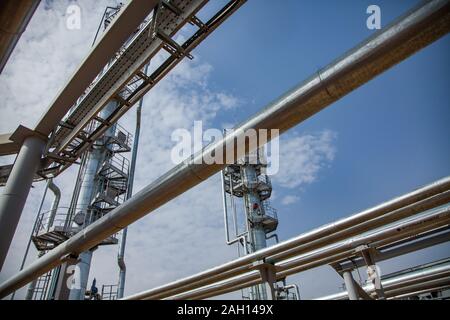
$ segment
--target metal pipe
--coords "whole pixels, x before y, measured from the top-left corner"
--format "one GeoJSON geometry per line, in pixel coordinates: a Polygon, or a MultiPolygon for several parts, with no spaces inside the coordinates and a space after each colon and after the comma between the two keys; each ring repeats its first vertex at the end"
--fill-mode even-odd
{"type": "MultiPolygon", "coordinates": [[[[19,271],[21,271],[24,267],[25,263],[27,259],[33,236],[40,220],[40,216],[42,209],[43,205],[45,201],[48,189],[49,182],[47,182],[42,199],[41,200],[39,207],[33,227],[26,248],[21,264],[19,271]]],[[[11,296],[11,300],[14,300],[15,296],[15,291],[14,291],[11,296]]]]}
{"type": "MultiPolygon", "coordinates": [[[[144,100],[144,97],[142,97],[139,102],[138,106],[136,110],[136,123],[134,140],[133,144],[133,148],[129,172],[129,176],[127,190],[127,194],[126,198],[127,200],[131,198],[133,193],[134,178],[135,174],[140,136],[141,122],[142,108],[144,100]]],[[[117,295],[118,299],[123,298],[125,285],[126,275],[125,252],[127,233],[128,228],[126,227],[122,230],[122,235],[117,259],[119,268],[119,274],[118,291],[117,295]]],[[[144,69],[144,73],[147,75],[150,64],[149,62],[144,69]]]]}
{"type": "Polygon", "coordinates": [[[35,130],[40,133],[46,136],[54,129],[87,88],[119,49],[123,46],[123,44],[135,31],[142,22],[160,2],[159,0],[149,0],[144,2],[138,1],[130,1],[123,7],[118,15],[99,39],[75,72],[49,107],[36,126],[35,130]]]}
{"type": "Polygon", "coordinates": [[[389,297],[388,300],[398,299],[402,299],[407,298],[412,296],[416,296],[420,294],[423,294],[432,292],[436,292],[446,290],[450,288],[450,284],[443,284],[445,285],[419,290],[420,291],[409,292],[402,294],[389,297]]]}
{"type": "Polygon", "coordinates": [[[399,222],[394,224],[388,228],[383,228],[367,235],[364,235],[349,239],[309,252],[302,254],[297,257],[288,259],[276,264],[278,271],[283,271],[301,266],[303,264],[319,259],[324,258],[347,251],[354,252],[357,246],[370,244],[378,240],[393,237],[397,238],[403,235],[416,232],[420,227],[422,231],[425,228],[431,229],[440,226],[448,224],[450,221],[450,206],[439,209],[433,212],[423,214],[418,217],[406,222],[399,222]]]}
{"type": "Polygon", "coordinates": [[[288,258],[299,254],[313,248],[319,248],[326,244],[331,243],[345,239],[353,235],[360,234],[367,231],[411,216],[415,214],[429,210],[450,202],[450,191],[445,191],[401,208],[391,211],[384,215],[377,216],[372,219],[369,218],[365,221],[360,222],[359,225],[355,220],[355,224],[339,230],[335,228],[334,232],[326,234],[321,237],[305,243],[301,246],[296,247],[273,256],[271,259],[279,260],[288,258]]]}
{"type": "MultiPolygon", "coordinates": [[[[251,263],[277,254],[303,244],[308,243],[325,236],[328,234],[337,232],[352,224],[372,218],[383,215],[391,209],[401,206],[422,198],[426,196],[449,188],[450,178],[445,178],[434,183],[392,200],[349,217],[344,218],[338,221],[318,228],[309,232],[300,235],[292,239],[271,247],[225,264],[221,266],[200,273],[142,293],[137,295],[145,295],[154,296],[160,298],[159,293],[170,294],[186,291],[186,287],[196,287],[205,285],[241,273],[246,270],[249,270],[251,263]]],[[[341,261],[345,256],[340,258],[341,261]]],[[[355,234],[350,235],[355,237],[355,234]]]]}
{"type": "MultiPolygon", "coordinates": [[[[388,296],[390,295],[389,291],[392,291],[399,288],[406,287],[416,284],[426,283],[426,281],[435,280],[436,277],[446,280],[446,282],[450,282],[450,263],[445,263],[445,264],[425,269],[412,272],[405,275],[401,275],[390,279],[382,280],[382,285],[385,291],[388,296]]],[[[340,300],[348,298],[347,292],[341,292],[341,293],[329,295],[323,297],[317,298],[314,300],[340,300]]],[[[369,284],[363,287],[363,288],[367,293],[371,293],[375,291],[373,284],[369,284]]],[[[394,295],[401,294],[397,291],[394,291],[394,295]]],[[[417,291],[417,287],[415,285],[413,290],[417,291]]]]}
{"type": "Polygon", "coordinates": [[[54,183],[53,179],[49,179],[48,186],[48,188],[52,191],[54,195],[54,199],[51,206],[51,212],[47,228],[48,232],[53,225],[55,219],[59,204],[61,196],[61,192],[57,185],[54,183]]]}
{"type": "Polygon", "coordinates": [[[0,5],[0,33],[2,40],[0,48],[0,74],[1,74],[15,47],[30,21],[40,2],[40,0],[32,0],[22,1],[19,3],[16,1],[11,0],[7,1],[2,1],[0,5]]]}
{"type": "MultiPolygon", "coordinates": [[[[336,260],[336,254],[340,260],[345,256],[349,257],[355,254],[353,249],[358,246],[378,239],[387,238],[396,233],[404,235],[406,238],[412,232],[416,232],[417,226],[423,226],[431,228],[437,223],[450,223],[450,206],[431,213],[423,214],[421,216],[406,222],[400,222],[369,234],[345,240],[337,244],[333,245],[301,255],[295,259],[290,259],[286,261],[280,261],[275,264],[277,272],[277,279],[283,279],[290,275],[313,268],[330,263],[336,260]],[[343,253],[341,249],[345,247],[348,249],[343,253]]],[[[199,288],[194,287],[185,287],[181,293],[174,295],[169,289],[165,293],[153,294],[149,294],[152,290],[134,295],[125,299],[158,299],[171,297],[169,299],[197,299],[210,297],[225,293],[231,292],[261,283],[259,273],[249,268],[240,272],[240,276],[234,275],[225,277],[226,280],[219,283],[219,281],[212,282],[213,284],[199,288]]],[[[170,288],[170,284],[165,286],[170,288]]]]}
{"type": "Polygon", "coordinates": [[[284,286],[284,289],[288,290],[290,289],[294,289],[295,291],[294,290],[296,300],[301,300],[300,297],[300,293],[299,286],[295,284],[290,284],[292,285],[288,285],[284,286]]]}
{"type": "Polygon", "coordinates": [[[39,166],[39,162],[45,147],[46,142],[38,136],[30,136],[25,139],[18,155],[6,184],[0,197],[0,232],[1,236],[0,241],[0,270],[2,269],[11,243],[18,224],[35,174],[39,166]]]}
{"type": "Polygon", "coordinates": [[[352,275],[351,270],[347,270],[342,273],[345,285],[345,286],[347,290],[349,298],[349,300],[359,300],[359,295],[355,285],[355,280],[354,280],[352,275]]]}
{"type": "MultiPolygon", "coordinates": [[[[376,262],[379,262],[387,260],[403,255],[430,247],[436,245],[450,241],[450,232],[446,232],[441,234],[440,234],[408,244],[402,246],[397,248],[391,249],[387,251],[379,251],[376,257],[376,262]]],[[[352,262],[340,263],[340,267],[344,270],[352,267],[355,268],[359,268],[365,266],[365,263],[363,259],[352,259],[352,262]]]]}
{"type": "MultiPolygon", "coordinates": [[[[375,239],[380,239],[391,235],[397,233],[408,235],[418,225],[424,225],[433,226],[438,220],[444,223],[450,223],[450,207],[428,214],[424,214],[417,218],[407,222],[401,222],[378,231],[373,232],[367,235],[345,240],[337,244],[333,245],[308,253],[302,255],[294,259],[290,259],[287,261],[280,261],[275,264],[277,272],[277,279],[283,279],[290,275],[323,265],[328,264],[334,260],[334,256],[338,254],[343,255],[341,248],[346,246],[349,250],[343,254],[348,257],[354,255],[354,248],[362,244],[369,243],[375,239]]],[[[194,299],[207,298],[245,288],[251,285],[260,284],[261,280],[258,273],[247,270],[247,272],[229,280],[203,287],[197,289],[193,288],[189,291],[173,296],[169,294],[152,296],[144,292],[125,298],[130,300],[135,299],[157,299],[169,297],[172,299],[194,299]]]]}
{"type": "MultiPolygon", "coordinates": [[[[236,239],[230,240],[229,231],[228,216],[227,212],[229,211],[227,210],[226,197],[225,188],[224,173],[222,169],[221,174],[222,189],[223,197],[223,205],[224,211],[223,211],[225,227],[225,233],[226,245],[230,245],[234,244],[238,242],[242,242],[245,250],[246,254],[250,251],[248,251],[247,242],[247,236],[248,232],[246,232],[240,235],[236,235],[236,239]]],[[[230,188],[232,188],[232,182],[230,179],[230,188]]]]}
{"type": "MultiPolygon", "coordinates": [[[[245,148],[237,148],[230,142],[247,140],[242,138],[249,129],[278,129],[282,133],[310,117],[391,67],[448,33],[450,29],[450,4],[448,0],[435,0],[424,4],[405,15],[388,27],[371,37],[317,74],[307,80],[247,121],[223,139],[208,146],[202,151],[174,168],[123,204],[50,252],[21,272],[0,285],[0,297],[4,296],[61,263],[62,258],[71,253],[75,254],[92,248],[105,238],[117,232],[205,180],[222,169],[224,164],[207,165],[202,163],[204,155],[218,154],[233,155],[235,160],[254,150],[245,150],[245,148]]],[[[268,249],[264,249],[256,254],[241,258],[252,260],[258,255],[264,255],[268,249]]],[[[269,130],[268,140],[272,140],[272,134],[269,130]]]]}

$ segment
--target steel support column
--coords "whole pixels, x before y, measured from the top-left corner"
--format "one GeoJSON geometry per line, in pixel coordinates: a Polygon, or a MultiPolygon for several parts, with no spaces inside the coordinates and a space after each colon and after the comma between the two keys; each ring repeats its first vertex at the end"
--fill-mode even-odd
{"type": "Polygon", "coordinates": [[[24,141],[2,194],[0,197],[0,232],[1,236],[0,241],[0,270],[2,268],[19,221],[30,189],[32,184],[33,178],[39,166],[40,159],[42,155],[46,142],[38,136],[29,136],[24,141]]]}
{"type": "Polygon", "coordinates": [[[351,270],[347,270],[343,272],[343,277],[346,289],[347,289],[349,300],[359,300],[359,297],[357,289],[355,285],[353,276],[352,275],[351,270]]]}

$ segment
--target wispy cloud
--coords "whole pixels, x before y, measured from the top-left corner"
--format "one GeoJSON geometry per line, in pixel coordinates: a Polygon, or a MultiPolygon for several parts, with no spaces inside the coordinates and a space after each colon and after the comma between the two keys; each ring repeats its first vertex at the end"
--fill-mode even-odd
{"type": "MultiPolygon", "coordinates": [[[[164,206],[131,226],[129,230],[126,260],[128,273],[126,291],[128,295],[236,258],[235,250],[224,244],[220,179],[215,175],[209,180],[164,206]]],[[[86,0],[79,2],[83,11],[82,29],[78,31],[67,30],[62,22],[65,9],[71,1],[57,1],[39,8],[0,79],[0,91],[3,101],[0,125],[2,132],[13,131],[19,123],[32,127],[88,51],[96,28],[105,6],[116,1],[93,2],[86,0]]],[[[221,112],[235,108],[242,104],[241,98],[222,90],[213,89],[209,84],[209,78],[214,72],[213,67],[197,55],[194,61],[185,61],[176,68],[146,96],[143,108],[142,127],[135,181],[135,193],[152,182],[172,167],[170,152],[175,143],[170,139],[172,131],[179,128],[191,129],[194,122],[201,120],[206,126],[217,120],[221,112]]],[[[335,151],[333,144],[336,134],[330,131],[307,135],[291,134],[281,140],[280,173],[273,178],[280,187],[294,188],[311,183],[317,179],[320,169],[330,164],[334,157],[335,151]]],[[[17,271],[45,184],[37,183],[31,193],[5,267],[0,276],[1,282],[17,271]]],[[[90,278],[96,277],[99,284],[111,284],[117,282],[116,246],[99,248],[95,253],[90,278]]],[[[69,204],[77,167],[73,168],[56,180],[63,190],[62,206],[69,204]]],[[[133,133],[135,118],[134,108],[120,122],[133,133]]],[[[298,200],[298,196],[285,196],[281,202],[287,206],[298,200]]],[[[44,209],[50,206],[51,197],[44,205],[44,209]]],[[[37,255],[32,249],[30,262],[37,255]]]]}
{"type": "Polygon", "coordinates": [[[300,197],[292,195],[287,195],[281,199],[281,203],[284,205],[290,205],[295,203],[300,200],[300,197]]]}
{"type": "Polygon", "coordinates": [[[336,153],[334,142],[337,137],[336,133],[329,130],[325,130],[321,132],[303,135],[296,133],[290,134],[280,139],[280,163],[279,172],[272,178],[276,183],[283,187],[292,189],[312,183],[316,180],[321,169],[328,166],[334,158],[336,153]]]}

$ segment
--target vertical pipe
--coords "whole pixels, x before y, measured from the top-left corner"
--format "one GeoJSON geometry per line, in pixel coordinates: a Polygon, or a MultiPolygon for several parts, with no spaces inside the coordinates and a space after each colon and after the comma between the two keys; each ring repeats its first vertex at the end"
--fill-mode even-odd
{"type": "MultiPolygon", "coordinates": [[[[35,278],[30,284],[27,290],[26,297],[25,295],[25,300],[32,300],[35,290],[36,285],[39,278],[35,278]]],[[[38,255],[38,258],[42,257],[44,254],[45,253],[41,251],[38,255]]]]}
{"type": "Polygon", "coordinates": [[[44,140],[36,136],[30,136],[25,139],[17,157],[2,194],[0,197],[0,270],[1,271],[19,221],[36,172],[39,166],[39,162],[46,144],[44,140]]]}
{"type": "Polygon", "coordinates": [[[350,300],[358,300],[359,298],[358,292],[356,288],[352,274],[350,270],[347,270],[343,272],[343,274],[344,282],[346,287],[349,299],[350,300]]]}
{"type": "Polygon", "coordinates": [[[50,179],[48,185],[49,189],[53,192],[54,196],[54,199],[51,206],[51,211],[48,223],[47,230],[48,232],[52,226],[53,226],[56,215],[58,209],[61,196],[61,192],[57,185],[53,182],[53,179],[50,179]]]}
{"type": "Polygon", "coordinates": [[[84,300],[87,287],[89,274],[93,251],[89,250],[84,252],[79,255],[75,270],[73,277],[72,287],[69,296],[69,300],[84,300]]]}
{"type": "Polygon", "coordinates": [[[229,235],[228,218],[228,214],[226,197],[225,184],[224,174],[224,170],[222,170],[221,173],[222,192],[223,198],[222,197],[223,208],[223,212],[225,231],[225,238],[228,245],[229,242],[229,235]]]}
{"type": "MultiPolygon", "coordinates": [[[[132,155],[129,174],[127,190],[127,200],[131,198],[133,193],[133,188],[135,171],[137,159],[138,150],[140,135],[141,121],[142,109],[144,98],[143,96],[139,102],[138,106],[136,110],[136,125],[134,138],[132,155]]],[[[123,298],[126,276],[125,251],[127,235],[127,227],[125,227],[122,232],[122,236],[121,241],[119,247],[118,260],[119,270],[118,299],[123,298]]],[[[148,63],[145,68],[144,73],[147,74],[150,63],[148,63]]]]}

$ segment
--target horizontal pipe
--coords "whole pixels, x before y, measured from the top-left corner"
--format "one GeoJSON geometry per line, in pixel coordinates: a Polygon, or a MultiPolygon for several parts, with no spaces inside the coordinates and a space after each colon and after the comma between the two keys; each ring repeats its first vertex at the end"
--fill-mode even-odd
{"type": "Polygon", "coordinates": [[[332,233],[315,240],[289,250],[270,257],[271,260],[279,260],[288,258],[311,249],[323,247],[323,245],[338,241],[345,239],[353,235],[360,234],[367,231],[411,216],[415,214],[429,210],[450,202],[450,190],[449,190],[409,205],[372,219],[368,219],[358,224],[355,220],[355,224],[347,228],[340,230],[336,230],[332,233]]]}
{"type": "Polygon", "coordinates": [[[388,297],[388,300],[402,299],[427,293],[440,291],[450,289],[450,283],[448,283],[443,285],[435,287],[429,287],[425,289],[422,289],[418,291],[403,293],[405,294],[396,295],[388,297]]]}
{"type": "Polygon", "coordinates": [[[277,270],[282,271],[296,267],[304,263],[312,262],[317,259],[323,258],[345,252],[345,251],[352,252],[359,246],[364,245],[369,245],[378,240],[388,238],[395,239],[403,237],[406,235],[414,234],[420,228],[421,231],[425,229],[435,228],[439,226],[446,225],[450,222],[450,206],[445,208],[439,209],[434,212],[424,214],[419,217],[406,222],[396,223],[388,228],[384,228],[375,232],[346,240],[301,255],[297,257],[285,260],[281,263],[276,263],[277,270]]]}
{"type": "MultiPolygon", "coordinates": [[[[384,251],[379,251],[376,256],[376,262],[380,262],[394,258],[403,255],[417,251],[450,241],[450,231],[449,231],[424,239],[407,244],[399,247],[384,251]]],[[[341,270],[351,269],[358,268],[365,266],[365,261],[362,258],[358,259],[354,259],[350,262],[340,263],[339,265],[341,270]]]]}
{"type": "MultiPolygon", "coordinates": [[[[375,217],[380,216],[392,209],[430,195],[434,199],[436,193],[445,190],[449,187],[450,178],[447,177],[410,193],[369,209],[357,214],[318,228],[292,239],[271,247],[243,257],[239,259],[226,264],[206,271],[198,274],[133,296],[134,298],[139,299],[141,294],[150,296],[154,299],[159,299],[185,291],[187,287],[198,287],[219,281],[247,271],[251,268],[251,263],[255,261],[275,256],[279,253],[302,245],[305,251],[304,244],[314,243],[314,240],[326,237],[330,234],[334,234],[346,229],[347,227],[362,221],[370,220],[375,217]]],[[[355,236],[355,233],[349,233],[348,236],[355,236]]],[[[409,212],[415,214],[415,210],[409,212]]],[[[342,258],[346,258],[346,254],[342,258]]]]}
{"type": "MultiPolygon", "coordinates": [[[[389,297],[389,291],[391,291],[393,295],[398,295],[400,288],[422,283],[426,283],[428,281],[433,281],[440,278],[445,280],[450,283],[450,263],[444,263],[446,264],[436,266],[422,270],[415,271],[407,274],[384,280],[382,278],[382,285],[384,290],[389,297]]],[[[347,292],[341,292],[341,293],[329,295],[324,297],[318,298],[314,300],[341,300],[347,298],[347,292]]],[[[368,293],[374,292],[374,284],[368,284],[362,288],[368,293]]],[[[414,291],[417,291],[417,287],[414,287],[414,291]]]]}
{"type": "MultiPolygon", "coordinates": [[[[339,259],[343,259],[342,255],[350,256],[354,254],[354,249],[360,245],[364,244],[368,244],[379,239],[389,238],[393,235],[398,236],[409,236],[411,232],[416,232],[418,225],[421,231],[425,228],[432,228],[437,224],[445,224],[450,222],[450,207],[438,209],[434,212],[423,214],[415,218],[405,222],[400,222],[369,234],[345,240],[333,245],[308,253],[302,255],[294,259],[290,259],[287,261],[281,261],[275,264],[277,273],[277,279],[282,279],[289,275],[327,264],[336,259],[336,255],[339,254],[339,259]]],[[[261,283],[259,272],[253,271],[220,283],[213,284],[209,286],[196,289],[170,297],[172,299],[200,299],[207,298],[234,291],[261,283]]],[[[125,299],[150,299],[161,298],[149,295],[145,295],[141,294],[130,296],[125,299]]]]}
{"type": "MultiPolygon", "coordinates": [[[[241,158],[247,153],[254,151],[250,148],[242,152],[241,148],[236,148],[229,142],[246,141],[245,134],[249,129],[278,129],[281,134],[305,120],[370,80],[448,33],[450,29],[450,2],[446,0],[435,0],[426,3],[413,10],[373,36],[351,51],[286,94],[241,125],[223,139],[208,146],[199,153],[174,168],[127,201],[26,268],[0,285],[0,298],[21,287],[35,278],[62,263],[62,259],[69,254],[78,254],[95,246],[105,238],[117,232],[197,185],[222,169],[224,165],[216,164],[212,165],[202,164],[204,156],[215,154],[234,155],[233,160],[241,158]]],[[[268,140],[273,138],[269,133],[268,140]]]]}

